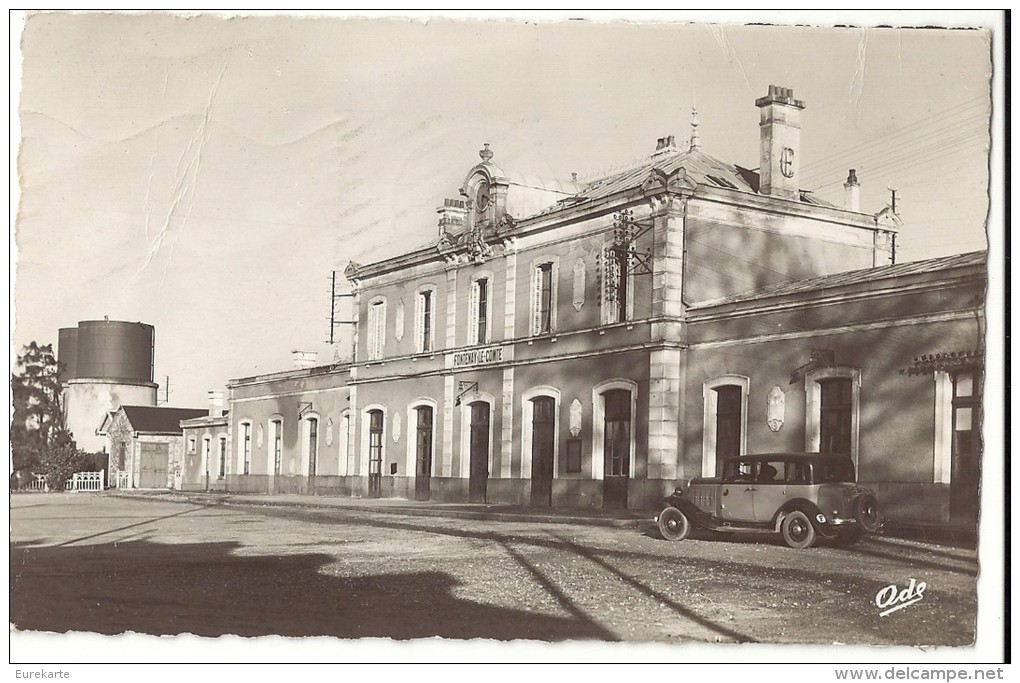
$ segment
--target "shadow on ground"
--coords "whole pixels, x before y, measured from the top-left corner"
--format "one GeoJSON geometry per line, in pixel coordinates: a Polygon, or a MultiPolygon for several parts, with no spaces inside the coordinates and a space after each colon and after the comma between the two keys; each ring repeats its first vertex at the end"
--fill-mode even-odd
{"type": "Polygon", "coordinates": [[[427,637],[555,640],[578,639],[616,640],[614,636],[576,610],[567,610],[570,616],[555,616],[485,605],[457,598],[452,591],[460,584],[448,574],[438,571],[351,577],[332,576],[321,571],[332,559],[327,555],[243,556],[233,553],[239,546],[231,542],[170,545],[139,540],[86,546],[33,546],[33,542],[10,544],[10,621],[17,629],[62,632],[83,630],[111,635],[131,631],[160,635],[187,633],[207,636],[236,635],[331,636],[346,638],[383,637],[406,639],[427,637]]]}

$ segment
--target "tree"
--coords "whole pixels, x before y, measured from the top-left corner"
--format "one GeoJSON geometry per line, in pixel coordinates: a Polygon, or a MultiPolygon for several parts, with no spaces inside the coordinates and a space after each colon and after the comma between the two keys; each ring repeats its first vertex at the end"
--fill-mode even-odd
{"type": "Polygon", "coordinates": [[[13,465],[16,472],[37,472],[44,468],[44,464],[55,457],[59,462],[68,460],[67,448],[77,451],[72,437],[66,428],[60,401],[61,389],[59,378],[59,365],[50,344],[42,346],[33,341],[23,348],[11,380],[14,406],[14,413],[11,426],[11,441],[13,465]]]}

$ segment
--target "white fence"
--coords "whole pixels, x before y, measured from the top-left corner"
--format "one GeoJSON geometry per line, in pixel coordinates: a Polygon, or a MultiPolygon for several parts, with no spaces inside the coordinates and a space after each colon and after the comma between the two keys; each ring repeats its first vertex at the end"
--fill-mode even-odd
{"type": "Polygon", "coordinates": [[[34,491],[43,492],[48,491],[48,488],[45,475],[38,474],[33,476],[33,480],[24,484],[20,488],[24,491],[34,491]]]}
{"type": "Polygon", "coordinates": [[[82,472],[74,473],[72,478],[65,487],[65,490],[77,492],[99,492],[103,491],[104,485],[104,471],[96,471],[94,472],[82,472]]]}
{"type": "Polygon", "coordinates": [[[125,489],[130,488],[130,480],[129,473],[125,471],[118,471],[117,476],[117,489],[125,489]]]}

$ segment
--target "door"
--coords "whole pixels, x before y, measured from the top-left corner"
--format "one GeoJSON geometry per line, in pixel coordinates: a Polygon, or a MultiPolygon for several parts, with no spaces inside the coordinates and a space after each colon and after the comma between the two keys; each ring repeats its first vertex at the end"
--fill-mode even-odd
{"type": "Polygon", "coordinates": [[[368,491],[369,497],[379,497],[381,492],[382,451],[383,435],[383,414],[381,410],[371,410],[369,414],[369,430],[368,491]]]}
{"type": "Polygon", "coordinates": [[[718,502],[719,508],[718,515],[722,520],[733,521],[750,522],[754,520],[754,495],[757,486],[756,482],[759,464],[755,461],[732,459],[725,463],[721,489],[718,502]]]}
{"type": "Polygon", "coordinates": [[[551,494],[553,471],[553,461],[555,438],[555,399],[551,397],[538,397],[532,400],[533,408],[532,433],[531,506],[551,506],[551,494]]]}
{"type": "Polygon", "coordinates": [[[788,477],[787,462],[779,459],[760,463],[752,497],[755,522],[769,522],[774,514],[778,510],[787,502],[789,495],[787,484],[788,479],[796,479],[796,477],[788,477]]]}
{"type": "Polygon", "coordinates": [[[489,462],[490,410],[490,405],[486,402],[477,402],[470,405],[470,441],[469,445],[470,459],[469,502],[485,502],[489,462]]]}
{"type": "Polygon", "coordinates": [[[631,396],[630,391],[620,389],[609,391],[603,394],[604,408],[604,464],[603,507],[627,508],[627,495],[629,475],[631,427],[631,396]]]}
{"type": "Polygon", "coordinates": [[[430,489],[432,465],[433,423],[433,409],[429,406],[421,406],[416,409],[417,416],[416,457],[415,499],[425,501],[430,499],[430,489]]]}
{"type": "Polygon", "coordinates": [[[140,467],[139,488],[166,488],[168,484],[169,456],[169,444],[143,443],[140,446],[140,467]]]}
{"type": "Polygon", "coordinates": [[[952,374],[953,395],[952,404],[952,458],[950,488],[950,516],[951,520],[973,521],[977,519],[979,503],[980,444],[979,440],[980,404],[979,373],[968,370],[952,374]]]}

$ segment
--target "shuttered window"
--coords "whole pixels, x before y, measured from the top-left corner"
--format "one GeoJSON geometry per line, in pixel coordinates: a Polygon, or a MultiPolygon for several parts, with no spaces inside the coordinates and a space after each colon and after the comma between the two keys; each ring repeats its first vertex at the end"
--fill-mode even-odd
{"type": "Polygon", "coordinates": [[[481,344],[489,341],[489,303],[490,295],[488,278],[480,278],[472,282],[469,305],[470,309],[469,332],[468,344],[481,344]]]}
{"type": "Polygon", "coordinates": [[[420,353],[432,352],[433,348],[433,314],[434,294],[433,290],[425,290],[418,293],[416,312],[416,351],[420,353]]]}
{"type": "Polygon", "coordinates": [[[368,313],[368,360],[379,359],[383,357],[383,352],[385,336],[385,301],[378,301],[370,305],[368,313]]]}
{"type": "Polygon", "coordinates": [[[532,287],[533,295],[532,300],[533,316],[532,331],[533,335],[547,334],[553,332],[555,327],[555,319],[554,264],[550,262],[540,264],[534,269],[532,287]]]}
{"type": "Polygon", "coordinates": [[[603,324],[611,324],[631,319],[630,303],[629,256],[627,252],[607,246],[603,248],[601,253],[600,282],[601,317],[603,324]]]}

